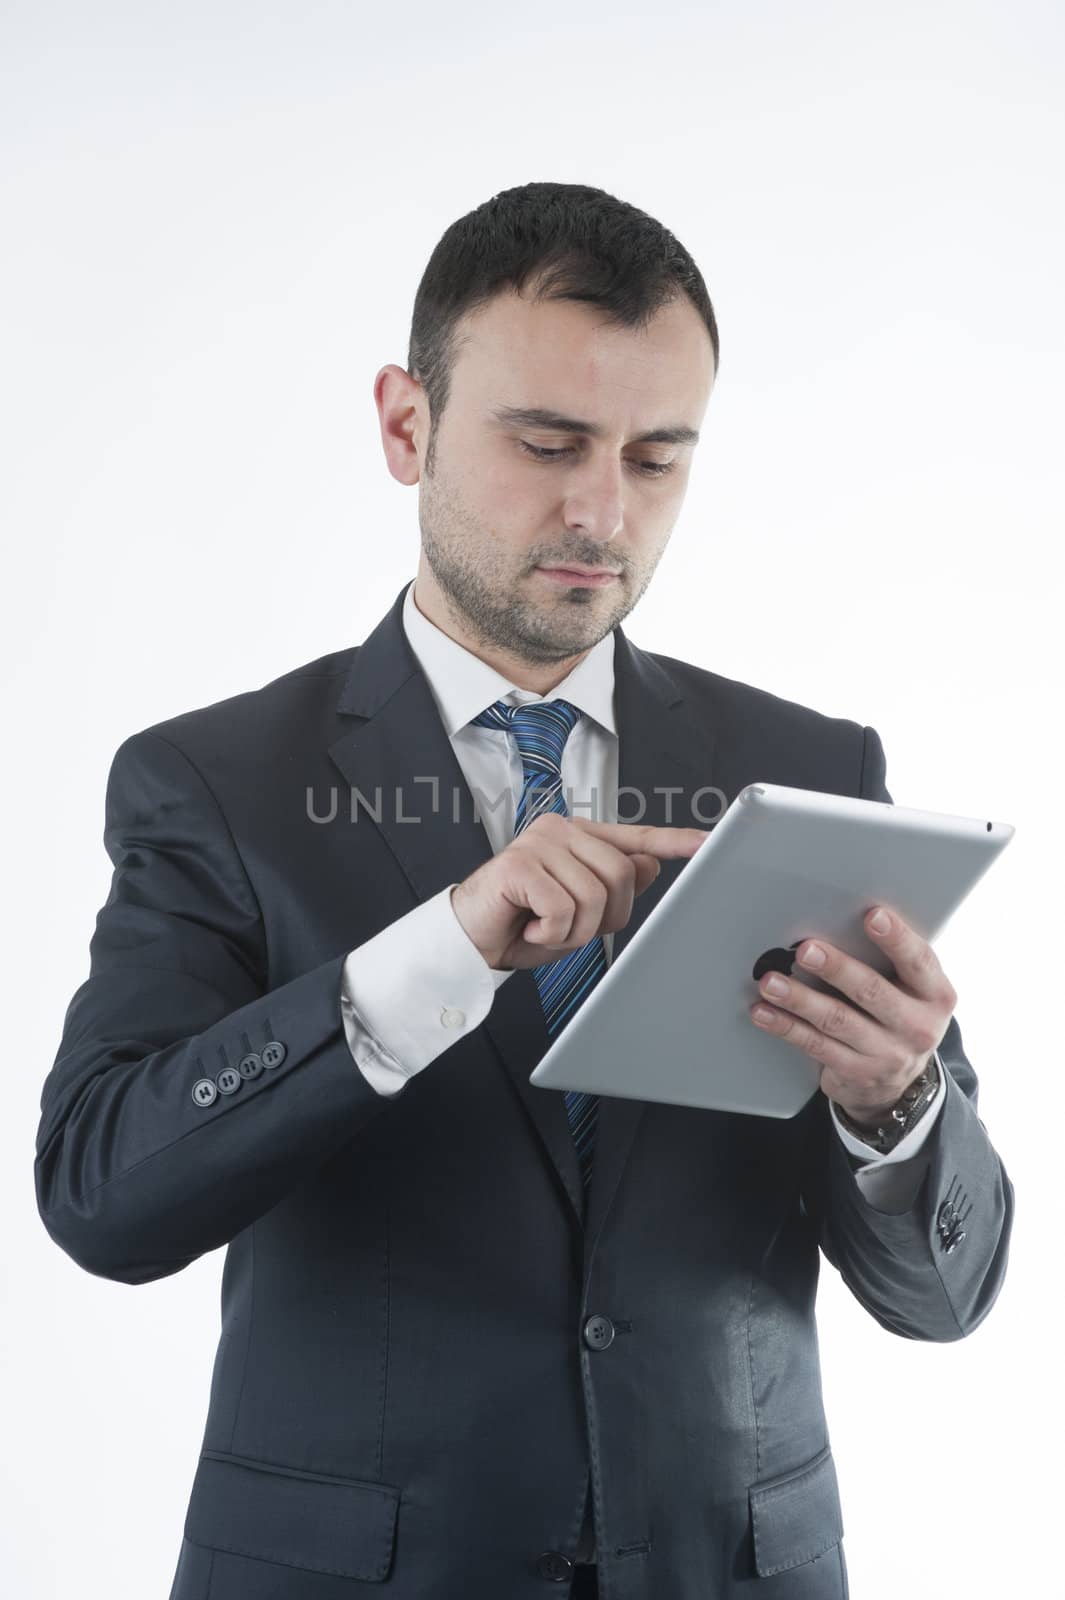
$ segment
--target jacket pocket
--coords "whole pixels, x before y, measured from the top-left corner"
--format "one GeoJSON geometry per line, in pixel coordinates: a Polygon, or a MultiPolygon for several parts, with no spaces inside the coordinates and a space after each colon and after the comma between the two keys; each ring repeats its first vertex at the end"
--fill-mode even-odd
{"type": "Polygon", "coordinates": [[[837,1479],[830,1445],[799,1467],[749,1488],[749,1501],[756,1573],[765,1578],[813,1560],[841,1542],[843,1529],[837,1479]]]}
{"type": "Polygon", "coordinates": [[[193,1485],[184,1530],[186,1538],[201,1546],[309,1571],[379,1582],[387,1576],[393,1552],[400,1489],[385,1484],[309,1473],[222,1452],[202,1451],[193,1485]]]}

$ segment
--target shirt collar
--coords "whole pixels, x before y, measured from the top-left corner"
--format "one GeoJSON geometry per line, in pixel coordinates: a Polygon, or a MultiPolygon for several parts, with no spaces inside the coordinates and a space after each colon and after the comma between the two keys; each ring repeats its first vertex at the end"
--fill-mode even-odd
{"type": "Polygon", "coordinates": [[[495,700],[505,699],[511,704],[525,704],[560,698],[565,699],[611,734],[616,734],[614,711],[614,632],[607,633],[548,695],[542,696],[514,685],[494,668],[444,632],[421,612],[414,601],[414,580],[406,590],[403,606],[403,625],[411,647],[420,664],[450,739],[495,700]]]}

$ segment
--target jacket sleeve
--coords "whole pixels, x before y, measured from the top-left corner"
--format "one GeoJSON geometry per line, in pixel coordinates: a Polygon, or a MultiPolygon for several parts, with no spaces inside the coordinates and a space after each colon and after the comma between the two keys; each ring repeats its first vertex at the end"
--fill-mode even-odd
{"type": "MultiPolygon", "coordinates": [[[[815,1150],[803,1196],[804,1208],[819,1231],[821,1248],[856,1297],[883,1327],[904,1337],[934,1341],[959,1340],[979,1325],[994,1304],[1005,1276],[1014,1205],[1013,1186],[977,1112],[978,1078],[964,1051],[961,1031],[955,1014],[937,1050],[946,1072],[946,1095],[935,1126],[921,1152],[929,1156],[925,1176],[908,1210],[891,1213],[878,1210],[864,1197],[856,1177],[856,1164],[830,1126],[826,1099],[817,1109],[821,1136],[813,1141],[815,1150]]],[[[885,785],[885,758],[876,730],[866,727],[861,797],[893,803],[885,785]]]]}
{"type": "Polygon", "coordinates": [[[149,730],[128,738],[113,758],[107,786],[104,843],[115,870],[91,940],[89,974],[67,1007],[58,1055],[44,1082],[34,1168],[38,1210],[51,1237],[88,1272],[138,1284],[171,1274],[240,1233],[393,1102],[375,1092],[353,1064],[342,1025],[339,990],[346,951],[267,993],[265,928],[256,897],[221,810],[197,769],[175,745],[149,730]]]}

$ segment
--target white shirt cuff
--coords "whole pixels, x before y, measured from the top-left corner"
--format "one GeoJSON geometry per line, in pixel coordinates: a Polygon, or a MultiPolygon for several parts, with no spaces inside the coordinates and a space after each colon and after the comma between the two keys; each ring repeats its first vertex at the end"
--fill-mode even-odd
{"type": "Polygon", "coordinates": [[[936,1096],[916,1125],[891,1151],[881,1154],[844,1128],[839,1120],[834,1103],[830,1100],[830,1112],[838,1136],[848,1152],[864,1162],[856,1171],[855,1178],[865,1198],[877,1209],[895,1213],[908,1209],[916,1195],[928,1164],[929,1151],[919,1162],[914,1160],[921,1152],[940,1113],[947,1091],[947,1073],[937,1052],[932,1054],[939,1071],[940,1082],[936,1096]]]}
{"type": "Polygon", "coordinates": [[[497,990],[514,969],[490,969],[459,921],[450,902],[453,883],[349,953],[342,969],[340,1004],[346,1039],[356,1065],[379,1094],[397,1095],[411,1077],[484,1020],[497,990]]]}

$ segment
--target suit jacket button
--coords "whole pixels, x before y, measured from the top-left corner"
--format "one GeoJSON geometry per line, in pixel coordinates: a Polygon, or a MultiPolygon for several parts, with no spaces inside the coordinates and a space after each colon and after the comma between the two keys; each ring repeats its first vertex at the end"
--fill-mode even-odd
{"type": "Polygon", "coordinates": [[[561,1582],[571,1578],[573,1570],[573,1562],[558,1551],[549,1551],[541,1554],[538,1558],[536,1565],[538,1575],[556,1582],[561,1582]]]}
{"type": "Polygon", "coordinates": [[[583,1331],[584,1342],[590,1349],[601,1350],[607,1348],[613,1341],[615,1335],[614,1326],[608,1317],[598,1314],[590,1317],[586,1320],[583,1331]]]}
{"type": "Polygon", "coordinates": [[[216,1100],[218,1092],[215,1082],[208,1078],[202,1078],[195,1083],[192,1089],[192,1098],[197,1105],[205,1108],[211,1105],[216,1100]]]}
{"type": "Polygon", "coordinates": [[[229,1095],[237,1091],[241,1086],[243,1080],[238,1072],[233,1067],[226,1067],[217,1075],[215,1079],[219,1092],[225,1095],[229,1095]]]}
{"type": "Polygon", "coordinates": [[[237,1064],[237,1070],[242,1079],[250,1080],[258,1076],[263,1069],[263,1063],[261,1057],[257,1054],[252,1052],[243,1056],[237,1064]]]}
{"type": "Polygon", "coordinates": [[[285,1045],[280,1040],[272,1040],[263,1047],[260,1053],[263,1066],[268,1069],[274,1069],[280,1066],[284,1060],[287,1053],[285,1045]]]}

